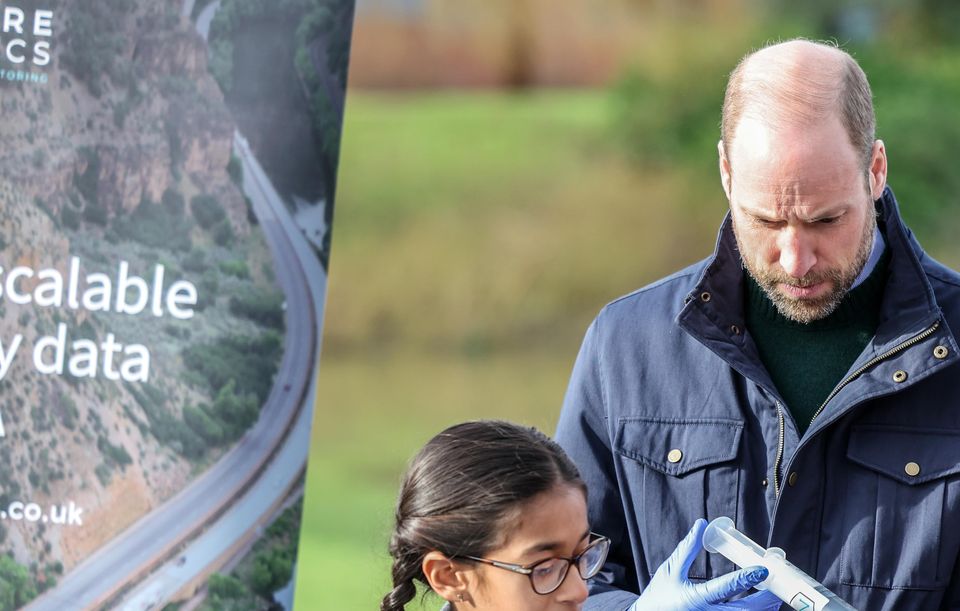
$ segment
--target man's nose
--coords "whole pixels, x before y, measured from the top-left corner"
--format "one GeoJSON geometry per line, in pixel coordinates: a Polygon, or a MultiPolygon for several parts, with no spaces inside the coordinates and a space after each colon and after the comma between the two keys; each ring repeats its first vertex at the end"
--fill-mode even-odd
{"type": "Polygon", "coordinates": [[[813,268],[817,261],[812,241],[809,237],[803,235],[802,230],[788,226],[780,237],[780,250],[779,263],[784,272],[795,278],[802,278],[813,268]]]}

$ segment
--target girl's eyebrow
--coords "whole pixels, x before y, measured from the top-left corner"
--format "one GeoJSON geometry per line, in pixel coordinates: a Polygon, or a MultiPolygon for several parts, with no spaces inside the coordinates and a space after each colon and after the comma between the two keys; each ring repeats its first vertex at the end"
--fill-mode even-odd
{"type": "MultiPolygon", "coordinates": [[[[558,551],[563,548],[564,542],[552,541],[550,542],[545,542],[533,545],[525,550],[522,555],[527,556],[525,555],[548,551],[558,551]]],[[[589,527],[580,538],[581,542],[589,536],[590,532],[589,527]]]]}

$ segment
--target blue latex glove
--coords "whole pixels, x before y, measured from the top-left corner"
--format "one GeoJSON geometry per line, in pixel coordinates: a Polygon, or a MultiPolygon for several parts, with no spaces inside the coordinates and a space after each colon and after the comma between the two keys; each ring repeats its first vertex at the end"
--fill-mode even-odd
{"type": "Polygon", "coordinates": [[[699,519],[667,560],[660,565],[649,584],[640,597],[627,611],[732,611],[737,610],[774,611],[780,608],[782,601],[768,591],[763,591],[736,601],[724,602],[729,598],[747,591],[768,577],[768,570],[763,567],[751,567],[732,572],[703,583],[693,583],[688,578],[688,572],[694,560],[703,549],[702,536],[707,524],[705,520],[699,519]]]}

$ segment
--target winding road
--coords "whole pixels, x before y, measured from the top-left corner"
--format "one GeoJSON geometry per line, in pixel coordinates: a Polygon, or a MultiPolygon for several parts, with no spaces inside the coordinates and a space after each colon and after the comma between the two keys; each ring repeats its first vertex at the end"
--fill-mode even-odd
{"type": "Polygon", "coordinates": [[[242,137],[235,136],[235,148],[244,164],[245,190],[251,200],[274,257],[277,276],[287,299],[287,328],[284,355],[273,387],[261,411],[259,420],[224,457],[182,491],[130,527],[69,572],[56,587],[35,600],[25,609],[39,611],[102,607],[129,586],[143,581],[136,590],[144,597],[128,596],[119,606],[125,609],[151,609],[167,599],[207,566],[219,556],[214,548],[230,549],[297,481],[306,463],[315,386],[315,369],[319,354],[318,333],[324,299],[325,273],[279,198],[273,190],[242,137]],[[183,544],[201,534],[213,534],[196,550],[192,546],[177,556],[196,557],[195,562],[181,564],[172,576],[159,571],[162,583],[147,587],[144,578],[183,544]]]}

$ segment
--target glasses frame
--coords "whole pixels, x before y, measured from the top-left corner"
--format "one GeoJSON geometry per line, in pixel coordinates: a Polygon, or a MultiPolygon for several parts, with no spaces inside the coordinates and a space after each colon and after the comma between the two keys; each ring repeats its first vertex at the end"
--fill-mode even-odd
{"type": "Polygon", "coordinates": [[[589,535],[595,538],[585,547],[582,552],[572,557],[557,556],[544,559],[531,564],[523,565],[468,555],[458,556],[458,558],[479,562],[519,574],[526,575],[534,592],[540,595],[549,595],[561,587],[569,573],[570,566],[575,566],[578,573],[583,580],[590,579],[598,573],[605,563],[611,539],[590,531],[589,535]],[[537,566],[556,560],[566,560],[567,564],[563,571],[563,575],[552,589],[542,592],[537,590],[533,581],[533,573],[537,566]],[[582,557],[594,548],[602,544],[606,544],[603,559],[598,565],[596,572],[590,575],[584,576],[580,571],[579,562],[582,557]]]}

